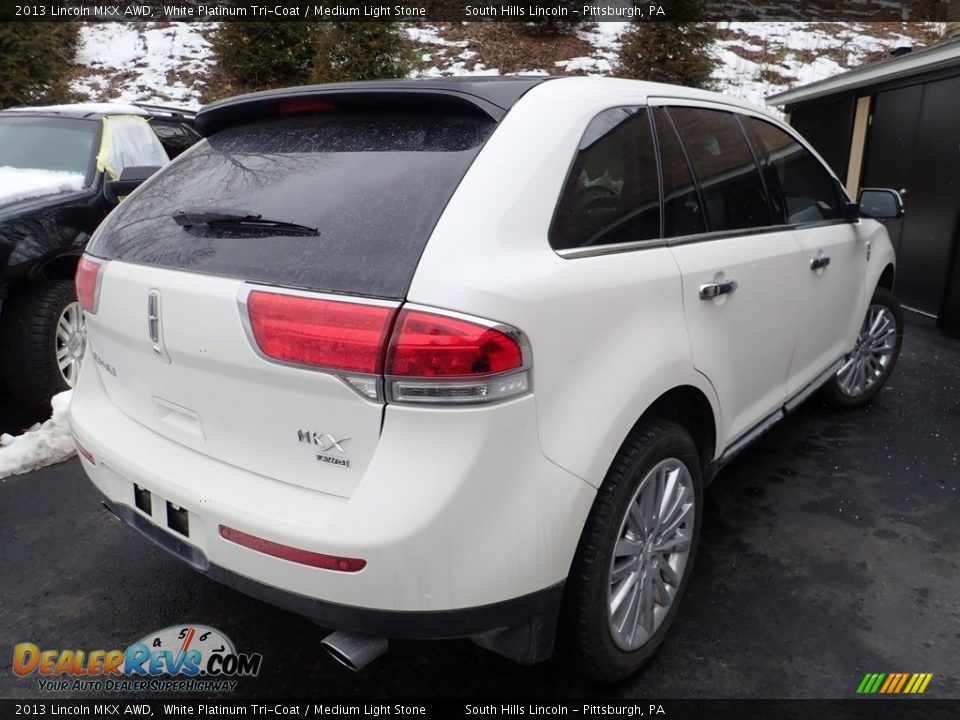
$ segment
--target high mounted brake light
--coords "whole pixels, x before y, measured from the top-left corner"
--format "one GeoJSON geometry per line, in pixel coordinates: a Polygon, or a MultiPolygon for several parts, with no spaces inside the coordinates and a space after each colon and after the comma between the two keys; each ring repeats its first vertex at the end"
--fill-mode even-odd
{"type": "Polygon", "coordinates": [[[277,114],[284,115],[316,114],[323,113],[331,113],[339,111],[339,107],[333,103],[320,98],[305,98],[280,102],[276,107],[277,114]]]}
{"type": "Polygon", "coordinates": [[[398,310],[397,304],[361,303],[320,296],[251,290],[241,302],[247,312],[251,339],[264,357],[274,360],[333,372],[366,398],[384,400],[384,381],[389,402],[455,404],[492,402],[524,393],[530,389],[529,347],[523,335],[514,328],[466,316],[407,305],[398,310]]]}
{"type": "Polygon", "coordinates": [[[84,254],[80,259],[76,270],[75,283],[78,300],[85,311],[92,314],[96,313],[99,299],[99,293],[102,271],[106,262],[84,254]]]}

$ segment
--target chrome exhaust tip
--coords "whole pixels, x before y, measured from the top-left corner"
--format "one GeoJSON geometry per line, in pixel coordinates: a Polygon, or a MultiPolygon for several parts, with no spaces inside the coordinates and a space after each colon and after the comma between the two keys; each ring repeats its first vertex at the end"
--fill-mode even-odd
{"type": "Polygon", "coordinates": [[[378,638],[352,633],[337,631],[327,636],[321,643],[322,647],[338,662],[353,671],[359,671],[363,669],[387,651],[389,644],[387,638],[378,638]]]}

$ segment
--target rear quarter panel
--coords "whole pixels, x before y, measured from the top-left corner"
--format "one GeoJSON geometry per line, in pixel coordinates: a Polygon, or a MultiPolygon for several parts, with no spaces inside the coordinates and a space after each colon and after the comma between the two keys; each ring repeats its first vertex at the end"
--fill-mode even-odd
{"type": "Polygon", "coordinates": [[[579,93],[576,81],[547,82],[531,90],[505,117],[457,189],[425,249],[408,295],[410,301],[482,316],[518,327],[529,336],[533,353],[533,377],[541,449],[549,459],[595,486],[600,485],[615,454],[633,425],[655,399],[674,386],[691,385],[705,392],[718,419],[716,398],[708,381],[693,369],[683,313],[680,274],[673,256],[665,246],[589,258],[563,259],[549,247],[547,235],[556,202],[581,135],[592,117],[606,108],[643,104],[646,98],[613,83],[606,92],[579,93]]]}

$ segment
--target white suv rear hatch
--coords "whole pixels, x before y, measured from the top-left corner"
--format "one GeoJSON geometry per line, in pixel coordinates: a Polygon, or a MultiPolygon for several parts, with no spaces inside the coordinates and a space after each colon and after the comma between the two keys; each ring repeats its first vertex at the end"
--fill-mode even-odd
{"type": "MultiPolygon", "coordinates": [[[[383,415],[382,358],[370,374],[316,368],[330,362],[297,357],[298,335],[313,331],[278,311],[260,331],[282,335],[273,345],[255,338],[245,301],[253,290],[351,309],[364,323],[363,308],[384,308],[390,324],[408,289],[421,253],[441,212],[494,125],[476,114],[336,113],[272,119],[223,130],[184,154],[135,193],[109,217],[88,247],[87,272],[93,272],[94,312],[88,312],[88,362],[94,362],[110,400],[131,419],[180,444],[257,474],[339,496],[349,496],[363,475],[379,440],[383,415]]],[[[335,335],[323,351],[348,356],[377,334],[366,327],[326,328],[335,335]]],[[[77,284],[83,299],[84,268],[77,284]]]]}

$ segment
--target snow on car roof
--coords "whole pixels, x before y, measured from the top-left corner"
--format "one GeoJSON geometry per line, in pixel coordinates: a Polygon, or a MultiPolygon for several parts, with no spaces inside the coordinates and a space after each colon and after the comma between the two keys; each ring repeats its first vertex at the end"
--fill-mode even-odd
{"type": "Polygon", "coordinates": [[[153,105],[139,105],[119,103],[75,103],[54,105],[10,108],[4,111],[57,114],[82,117],[97,116],[132,115],[147,117],[166,116],[193,116],[193,111],[176,108],[153,105]]]}
{"type": "Polygon", "coordinates": [[[147,116],[152,114],[142,108],[130,104],[98,103],[78,103],[44,106],[11,108],[10,111],[23,112],[45,112],[75,115],[88,115],[92,114],[105,115],[136,115],[147,116]]]}

